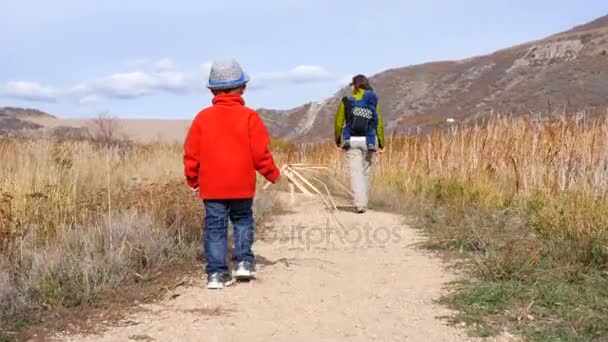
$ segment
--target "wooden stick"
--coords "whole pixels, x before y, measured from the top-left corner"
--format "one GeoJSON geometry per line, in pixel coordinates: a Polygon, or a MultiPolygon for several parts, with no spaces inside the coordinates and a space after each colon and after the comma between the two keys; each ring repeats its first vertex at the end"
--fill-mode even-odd
{"type": "Polygon", "coordinates": [[[311,183],[299,173],[296,171],[290,168],[290,172],[294,174],[307,185],[311,188],[312,188],[315,193],[317,193],[324,203],[328,210],[332,211],[333,208],[337,211],[337,206],[336,208],[332,198],[330,202],[325,198],[322,192],[320,191],[311,183]]]}
{"type": "Polygon", "coordinates": [[[316,164],[307,164],[297,163],[295,164],[289,164],[290,167],[318,167],[327,168],[327,166],[326,165],[316,164]]]}
{"type": "Polygon", "coordinates": [[[318,166],[291,166],[292,169],[305,170],[329,170],[329,168],[328,167],[318,166]]]}
{"type": "Polygon", "coordinates": [[[296,201],[295,192],[295,188],[294,184],[290,182],[289,184],[290,198],[290,205],[294,206],[296,201]]]}
{"type": "Polygon", "coordinates": [[[315,187],[300,174],[296,171],[290,168],[292,172],[313,189],[319,196],[323,201],[326,206],[330,211],[330,213],[336,222],[343,231],[343,232],[347,232],[346,227],[342,223],[336,214],[338,210],[329,191],[329,190],[325,183],[317,179],[325,188],[328,194],[329,201],[325,198],[323,194],[315,187]],[[333,208],[335,210],[332,210],[332,206],[333,208]]]}
{"type": "Polygon", "coordinates": [[[330,213],[335,221],[343,232],[347,234],[347,230],[346,228],[340,220],[337,215],[338,209],[330,193],[328,188],[325,183],[320,180],[315,178],[315,179],[323,185],[327,192],[327,194],[328,198],[332,205],[334,209],[335,210],[330,210],[330,213]]]}
{"type": "MultiPolygon", "coordinates": [[[[354,198],[354,193],[344,185],[338,180],[328,174],[327,175],[331,177],[330,179],[335,183],[344,191],[353,198],[354,198]]],[[[315,170],[320,169],[329,170],[329,168],[325,167],[314,168],[304,167],[296,167],[295,169],[299,171],[304,171],[314,173],[319,175],[323,174],[315,170]]]]}
{"type": "Polygon", "coordinates": [[[351,198],[354,198],[354,193],[349,190],[351,189],[349,189],[339,181],[337,179],[333,179],[335,183],[339,185],[342,189],[343,190],[351,196],[351,198]]]}
{"type": "Polygon", "coordinates": [[[305,178],[297,171],[291,168],[289,168],[290,173],[292,173],[308,186],[313,189],[313,191],[319,194],[321,193],[316,187],[305,178]]]}
{"type": "Polygon", "coordinates": [[[323,201],[329,210],[331,207],[327,201],[323,196],[323,195],[316,187],[300,174],[296,171],[290,168],[289,171],[307,185],[311,188],[312,188],[315,193],[320,196],[323,201]]]}
{"type": "Polygon", "coordinates": [[[332,211],[330,212],[332,216],[336,222],[342,230],[342,231],[346,233],[348,232],[346,228],[342,223],[337,216],[335,211],[332,211]]]}
{"type": "MultiPolygon", "coordinates": [[[[315,186],[299,173],[296,169],[321,174],[317,170],[329,170],[329,168],[325,166],[319,165],[295,164],[285,165],[281,168],[281,173],[286,177],[289,182],[289,186],[291,199],[291,204],[295,205],[295,188],[297,188],[303,193],[309,197],[314,195],[306,188],[305,185],[309,186],[321,199],[340,228],[344,231],[346,231],[346,227],[342,223],[336,214],[338,210],[336,205],[326,184],[319,179],[315,177],[315,180],[323,185],[327,193],[327,200],[322,192],[318,190],[315,186]]],[[[342,188],[352,195],[353,194],[340,183],[336,181],[342,188]]],[[[273,183],[269,183],[264,186],[265,190],[273,183]]]]}
{"type": "Polygon", "coordinates": [[[313,173],[319,175],[327,175],[327,173],[323,173],[319,171],[317,171],[317,169],[304,168],[300,168],[296,167],[297,168],[293,168],[294,170],[299,171],[313,173]]]}
{"type": "Polygon", "coordinates": [[[314,180],[315,180],[320,183],[324,187],[328,198],[330,203],[331,203],[334,210],[337,211],[338,211],[338,209],[329,190],[329,189],[325,183],[319,179],[315,177],[311,178],[314,180]]]}
{"type": "Polygon", "coordinates": [[[292,173],[292,169],[287,169],[284,171],[284,175],[288,178],[288,180],[292,183],[302,192],[306,195],[310,197],[314,196],[313,195],[309,190],[296,179],[292,173]]]}
{"type": "MultiPolygon", "coordinates": [[[[354,198],[354,193],[344,185],[338,180],[334,177],[331,177],[329,174],[330,180],[334,182],[336,184],[352,198],[354,198]]],[[[301,170],[304,171],[314,173],[319,175],[323,175],[323,174],[314,170],[304,169],[301,170]]]]}

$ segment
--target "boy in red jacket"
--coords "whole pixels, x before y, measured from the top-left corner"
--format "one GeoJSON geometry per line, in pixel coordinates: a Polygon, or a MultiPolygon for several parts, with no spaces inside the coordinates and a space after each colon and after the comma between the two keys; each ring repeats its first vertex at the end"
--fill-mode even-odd
{"type": "Polygon", "coordinates": [[[204,202],[205,212],[203,242],[207,264],[206,269],[208,289],[221,289],[233,283],[226,258],[228,249],[227,240],[229,220],[234,224],[234,245],[233,254],[236,264],[235,277],[240,280],[249,280],[255,276],[255,259],[252,250],[254,239],[254,223],[252,207],[256,181],[256,170],[272,183],[279,179],[280,173],[268,149],[270,138],[262,121],[255,111],[247,107],[242,97],[249,79],[235,60],[212,63],[208,86],[214,95],[212,106],[201,111],[193,121],[184,145],[184,157],[185,175],[191,190],[197,191],[204,202]]]}

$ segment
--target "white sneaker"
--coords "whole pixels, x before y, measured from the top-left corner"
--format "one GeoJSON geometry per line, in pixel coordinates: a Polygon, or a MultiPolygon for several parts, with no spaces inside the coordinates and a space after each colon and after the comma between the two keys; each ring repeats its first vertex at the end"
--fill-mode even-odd
{"type": "Polygon", "coordinates": [[[235,278],[240,281],[246,281],[254,279],[256,274],[254,265],[250,262],[244,261],[240,261],[242,262],[239,262],[236,269],[234,273],[235,278]]]}
{"type": "Polygon", "coordinates": [[[220,273],[218,272],[219,273],[214,273],[209,276],[208,275],[207,283],[207,287],[208,289],[217,290],[222,289],[231,285],[235,282],[234,281],[231,275],[227,272],[220,273]]]}

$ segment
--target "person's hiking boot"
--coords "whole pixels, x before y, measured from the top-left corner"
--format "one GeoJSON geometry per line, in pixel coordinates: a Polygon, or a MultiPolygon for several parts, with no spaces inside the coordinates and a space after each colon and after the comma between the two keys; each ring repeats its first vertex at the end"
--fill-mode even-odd
{"type": "Polygon", "coordinates": [[[240,281],[247,281],[251,280],[255,278],[255,268],[253,264],[253,263],[246,261],[243,261],[239,262],[236,269],[234,273],[235,274],[235,278],[240,281]]]}
{"type": "Polygon", "coordinates": [[[208,276],[207,281],[207,289],[222,289],[231,285],[235,282],[229,272],[217,272],[208,276]]]}
{"type": "Polygon", "coordinates": [[[356,209],[356,213],[358,214],[362,214],[366,212],[366,208],[361,207],[357,207],[356,209]]]}

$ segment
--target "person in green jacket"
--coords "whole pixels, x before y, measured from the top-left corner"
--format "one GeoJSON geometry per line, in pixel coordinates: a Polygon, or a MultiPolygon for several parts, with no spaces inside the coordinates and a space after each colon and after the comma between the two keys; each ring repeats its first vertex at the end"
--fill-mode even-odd
{"type": "MultiPolygon", "coordinates": [[[[369,149],[366,143],[366,136],[354,135],[350,137],[346,150],[346,154],[348,161],[351,181],[351,185],[354,195],[354,203],[357,213],[364,213],[367,209],[369,201],[370,181],[371,167],[374,154],[374,151],[369,149]]],[[[337,146],[340,150],[344,149],[343,133],[345,125],[349,123],[348,117],[350,114],[342,100],[337,110],[335,118],[335,141],[337,146]]],[[[363,97],[367,90],[371,90],[371,86],[367,77],[363,75],[358,75],[353,78],[351,85],[352,94],[350,96],[356,101],[360,101],[363,97]]],[[[385,148],[384,129],[384,124],[380,105],[379,103],[376,107],[378,117],[376,130],[377,142],[380,154],[385,148]]]]}

